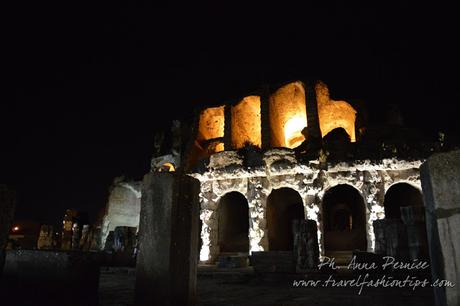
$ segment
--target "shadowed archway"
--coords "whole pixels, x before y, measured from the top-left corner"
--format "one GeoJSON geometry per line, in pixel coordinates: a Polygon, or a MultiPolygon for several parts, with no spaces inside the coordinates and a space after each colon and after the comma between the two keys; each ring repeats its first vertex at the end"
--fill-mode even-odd
{"type": "Polygon", "coordinates": [[[396,183],[390,187],[387,191],[385,195],[384,204],[385,214],[385,218],[392,219],[401,219],[401,213],[400,208],[410,206],[424,206],[423,198],[422,193],[418,189],[407,183],[396,183]]]}
{"type": "Polygon", "coordinates": [[[293,240],[292,221],[296,219],[305,219],[303,202],[298,192],[290,188],[280,188],[272,191],[267,200],[267,221],[269,250],[272,251],[288,251],[293,250],[293,240]]]}
{"type": "Polygon", "coordinates": [[[367,250],[366,227],[366,220],[365,205],[362,196],[354,187],[344,184],[331,187],[325,194],[323,198],[322,209],[324,241],[324,248],[326,253],[330,251],[340,251],[367,250]]]}
{"type": "Polygon", "coordinates": [[[248,203],[245,197],[240,192],[231,192],[226,194],[220,199],[218,207],[218,242],[221,253],[237,252],[248,253],[249,251],[249,216],[248,203]]]}

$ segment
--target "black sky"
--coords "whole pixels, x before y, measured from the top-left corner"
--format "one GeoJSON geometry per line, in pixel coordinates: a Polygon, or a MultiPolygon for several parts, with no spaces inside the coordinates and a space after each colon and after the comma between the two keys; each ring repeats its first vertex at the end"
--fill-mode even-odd
{"type": "Polygon", "coordinates": [[[296,4],[270,5],[265,3],[256,7],[227,5],[216,3],[184,6],[135,1],[82,1],[71,3],[63,1],[9,3],[5,41],[6,85],[8,94],[1,106],[1,136],[0,183],[10,183],[18,189],[17,218],[30,218],[45,222],[56,222],[68,207],[90,212],[93,220],[97,212],[104,207],[112,178],[122,174],[139,180],[149,169],[153,137],[156,130],[167,129],[171,119],[190,116],[195,107],[216,103],[248,93],[263,84],[274,84],[293,79],[320,78],[328,84],[334,96],[340,98],[362,98],[371,108],[384,103],[399,103],[409,124],[425,129],[454,131],[458,128],[456,108],[460,96],[457,82],[458,64],[455,46],[456,28],[447,8],[427,6],[413,6],[405,1],[381,4],[366,2],[351,4],[347,1],[304,5],[296,4]],[[438,107],[428,108],[429,103],[438,107]]]}

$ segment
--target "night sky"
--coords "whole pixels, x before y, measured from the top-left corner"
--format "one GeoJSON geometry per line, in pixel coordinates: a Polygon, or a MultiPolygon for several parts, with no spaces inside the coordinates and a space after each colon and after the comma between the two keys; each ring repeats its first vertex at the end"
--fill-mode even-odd
{"type": "Polygon", "coordinates": [[[351,5],[348,1],[302,6],[296,4],[274,5],[263,4],[257,7],[223,5],[219,3],[183,6],[134,1],[77,1],[36,1],[31,3],[13,2],[5,11],[7,18],[6,36],[3,41],[6,83],[7,93],[0,106],[0,182],[13,185],[18,192],[17,219],[31,219],[41,222],[59,222],[67,207],[89,212],[92,220],[106,204],[109,186],[115,176],[123,175],[139,180],[149,169],[155,131],[168,128],[173,118],[189,118],[197,107],[215,104],[247,94],[265,84],[274,84],[297,79],[321,79],[328,84],[334,98],[362,98],[372,110],[384,103],[399,104],[408,124],[425,130],[455,132],[458,126],[457,104],[460,100],[456,43],[456,28],[447,8],[426,6],[414,7],[404,0],[393,4],[377,5],[369,1],[351,5]]]}

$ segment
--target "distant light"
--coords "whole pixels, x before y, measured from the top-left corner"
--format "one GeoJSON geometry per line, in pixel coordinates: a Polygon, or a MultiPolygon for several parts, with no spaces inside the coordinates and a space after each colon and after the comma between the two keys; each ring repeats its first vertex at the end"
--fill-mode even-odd
{"type": "Polygon", "coordinates": [[[13,227],[13,231],[18,231],[20,228],[18,226],[14,226],[16,227],[13,227]]]}

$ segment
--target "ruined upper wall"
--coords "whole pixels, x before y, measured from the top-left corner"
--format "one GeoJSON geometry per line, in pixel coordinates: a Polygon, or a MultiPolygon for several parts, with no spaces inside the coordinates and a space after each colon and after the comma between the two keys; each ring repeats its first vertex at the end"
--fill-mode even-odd
{"type": "Polygon", "coordinates": [[[249,145],[264,149],[281,147],[293,149],[299,146],[306,140],[307,128],[307,118],[314,119],[311,124],[315,125],[323,137],[336,128],[343,128],[353,143],[356,139],[355,131],[356,111],[347,101],[335,101],[330,99],[328,87],[323,82],[316,82],[314,86],[308,86],[300,81],[295,81],[276,88],[270,91],[244,97],[234,103],[203,109],[199,115],[197,133],[191,154],[194,161],[206,158],[215,153],[225,150],[237,150],[249,145]],[[310,103],[317,103],[316,107],[308,107],[310,103]],[[307,110],[313,113],[307,115],[307,110]]]}

